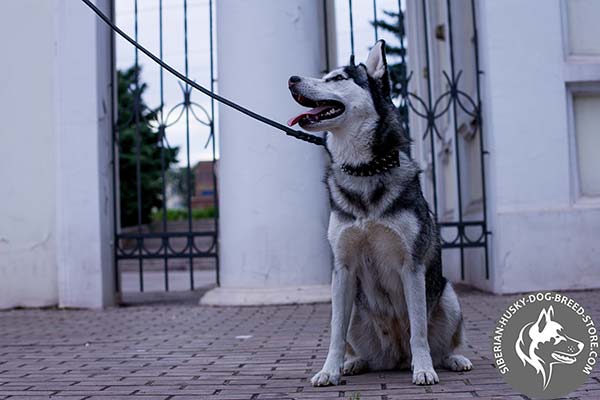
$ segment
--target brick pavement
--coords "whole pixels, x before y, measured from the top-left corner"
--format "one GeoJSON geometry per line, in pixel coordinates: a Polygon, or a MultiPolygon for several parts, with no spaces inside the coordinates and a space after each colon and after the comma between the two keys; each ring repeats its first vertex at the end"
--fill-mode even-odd
{"type": "MultiPolygon", "coordinates": [[[[474,370],[465,374],[438,370],[442,384],[429,387],[413,386],[408,371],[374,373],[344,378],[341,387],[312,388],[307,381],[322,366],[328,342],[329,304],[267,307],[203,307],[190,304],[124,307],[98,311],[70,310],[19,310],[0,312],[0,399],[131,399],[166,400],[202,399],[221,400],[264,399],[380,399],[471,399],[475,397],[508,400],[525,399],[506,385],[492,366],[489,339],[495,319],[516,296],[493,296],[473,291],[460,291],[465,314],[468,340],[464,353],[474,362],[474,370]]],[[[600,321],[600,291],[571,292],[576,300],[585,305],[596,321],[600,321]]],[[[600,399],[600,374],[597,368],[584,386],[571,396],[581,399],[600,399]]]]}

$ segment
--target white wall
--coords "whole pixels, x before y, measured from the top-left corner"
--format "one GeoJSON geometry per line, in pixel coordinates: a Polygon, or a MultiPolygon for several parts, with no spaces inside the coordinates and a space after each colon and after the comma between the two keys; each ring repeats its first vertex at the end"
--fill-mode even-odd
{"type": "MultiPolygon", "coordinates": [[[[222,105],[219,112],[221,155],[219,170],[220,183],[221,288],[208,295],[204,301],[214,303],[231,302],[235,296],[240,303],[262,302],[264,297],[271,296],[277,302],[299,287],[317,286],[319,293],[327,294],[331,271],[331,257],[326,235],[329,214],[326,191],[322,179],[324,171],[325,152],[322,148],[289,138],[283,133],[251,119],[222,105]],[[261,288],[278,288],[280,296],[271,292],[267,295],[256,290],[261,288]],[[240,294],[239,288],[248,288],[246,294],[240,294]]],[[[220,94],[282,123],[301,110],[288,93],[287,80],[292,75],[320,76],[325,66],[324,33],[322,23],[322,1],[316,0],[257,0],[245,1],[221,0],[216,3],[217,12],[218,68],[220,94]]]]}
{"type": "Polygon", "coordinates": [[[0,16],[0,47],[3,53],[0,69],[0,109],[3,115],[0,131],[2,142],[0,149],[0,178],[3,188],[0,198],[0,308],[15,306],[39,306],[56,304],[58,300],[56,253],[56,184],[55,111],[53,107],[56,90],[53,83],[56,21],[53,17],[55,2],[32,0],[2,1],[0,16]],[[32,28],[23,29],[25,22],[32,28]]]}
{"type": "Polygon", "coordinates": [[[544,289],[563,289],[600,287],[600,234],[600,202],[580,206],[573,195],[573,183],[571,146],[565,77],[565,56],[563,52],[561,5],[558,0],[540,0],[532,1],[506,0],[501,2],[478,1],[479,22],[484,91],[484,128],[488,138],[490,169],[488,194],[492,235],[492,290],[503,293],[544,289]]]}
{"type": "MultiPolygon", "coordinates": [[[[114,295],[111,250],[112,230],[110,114],[111,104],[110,73],[110,36],[106,29],[82,3],[57,0],[12,0],[2,2],[0,17],[0,46],[3,50],[3,62],[0,66],[0,108],[5,116],[0,132],[3,142],[0,159],[0,178],[8,192],[0,198],[0,307],[57,305],[72,307],[101,307],[112,303],[114,295]]],[[[110,0],[97,1],[106,8],[110,0]]]]}

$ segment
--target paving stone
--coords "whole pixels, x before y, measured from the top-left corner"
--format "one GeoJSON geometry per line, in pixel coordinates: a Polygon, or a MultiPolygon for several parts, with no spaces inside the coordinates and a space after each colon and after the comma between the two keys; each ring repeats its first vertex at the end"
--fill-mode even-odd
{"type": "MultiPolygon", "coordinates": [[[[438,370],[441,383],[431,387],[412,386],[410,371],[384,371],[343,378],[340,387],[314,388],[309,383],[311,376],[319,370],[326,356],[329,338],[330,306],[326,304],[258,307],[205,307],[186,304],[172,304],[115,308],[99,311],[75,310],[19,310],[0,312],[0,400],[30,399],[113,400],[129,399],[168,400],[204,399],[217,400],[305,399],[310,400],[345,399],[376,400],[473,399],[523,400],[522,396],[505,384],[493,365],[489,339],[497,317],[517,296],[496,296],[468,290],[459,290],[467,332],[464,353],[473,360],[474,370],[464,374],[438,370]]],[[[600,321],[600,291],[569,292],[576,301],[584,304],[596,321],[600,321]]],[[[596,368],[586,383],[571,398],[600,399],[600,368],[596,368]]]]}

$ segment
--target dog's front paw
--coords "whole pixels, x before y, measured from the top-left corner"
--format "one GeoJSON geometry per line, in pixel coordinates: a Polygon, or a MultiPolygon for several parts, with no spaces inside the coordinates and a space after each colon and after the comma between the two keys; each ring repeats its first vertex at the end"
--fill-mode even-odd
{"type": "Polygon", "coordinates": [[[359,374],[366,370],[367,368],[367,362],[359,358],[354,358],[354,359],[346,361],[344,364],[343,371],[343,375],[354,375],[359,374]]]}
{"type": "Polygon", "coordinates": [[[472,365],[471,361],[467,358],[461,355],[456,355],[454,354],[447,357],[445,361],[445,364],[449,370],[460,372],[461,371],[468,371],[472,369],[472,365]]]}
{"type": "Polygon", "coordinates": [[[338,385],[340,381],[340,372],[327,371],[323,369],[312,377],[311,382],[312,386],[321,386],[338,385]]]}
{"type": "Polygon", "coordinates": [[[414,369],[413,374],[412,383],[419,385],[432,385],[438,383],[439,379],[437,374],[433,368],[427,369],[414,369]]]}

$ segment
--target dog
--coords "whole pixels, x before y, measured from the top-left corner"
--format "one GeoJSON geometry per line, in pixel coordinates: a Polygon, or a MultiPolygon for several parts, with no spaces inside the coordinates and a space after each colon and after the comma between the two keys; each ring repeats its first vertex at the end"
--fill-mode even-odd
{"type": "Polygon", "coordinates": [[[542,309],[536,321],[526,324],[521,330],[518,338],[515,344],[515,351],[525,367],[528,364],[534,368],[536,372],[542,374],[543,388],[545,390],[550,382],[552,375],[553,368],[555,364],[572,364],[576,362],[576,357],[582,350],[584,346],[582,342],[568,336],[564,332],[563,326],[558,322],[553,320],[554,314],[554,310],[552,306],[547,309],[542,309]]]}
{"type": "Polygon", "coordinates": [[[468,358],[454,352],[463,340],[463,320],[458,298],[452,286],[442,275],[440,236],[432,214],[421,190],[418,164],[410,158],[410,140],[401,128],[401,117],[390,96],[391,85],[385,52],[385,42],[381,40],[373,46],[365,63],[356,65],[352,57],[349,65],[330,72],[322,78],[292,76],[287,83],[293,97],[300,105],[313,108],[289,120],[290,127],[296,124],[308,131],[325,132],[326,149],[330,159],[324,180],[328,189],[331,209],[328,232],[328,238],[333,251],[331,340],[326,360],[321,370],[310,381],[315,386],[338,385],[341,375],[350,375],[372,370],[412,368],[412,383],[429,386],[440,381],[434,367],[440,366],[455,371],[467,371],[473,367],[468,358]]]}

